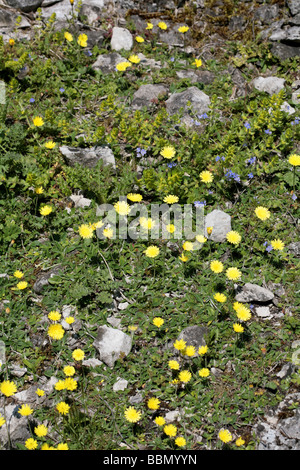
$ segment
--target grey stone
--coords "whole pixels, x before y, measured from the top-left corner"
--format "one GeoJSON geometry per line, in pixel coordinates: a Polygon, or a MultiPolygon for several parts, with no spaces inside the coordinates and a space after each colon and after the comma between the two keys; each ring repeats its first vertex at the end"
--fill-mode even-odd
{"type": "Polygon", "coordinates": [[[62,266],[60,265],[51,269],[47,272],[41,273],[38,277],[33,286],[33,289],[36,294],[41,294],[46,286],[49,285],[49,279],[50,279],[54,276],[59,274],[62,270],[62,266]]]}
{"type": "Polygon", "coordinates": [[[125,29],[127,28],[114,27],[112,31],[112,35],[110,45],[111,45],[111,49],[117,51],[123,50],[127,50],[128,51],[132,49],[133,45],[133,39],[132,35],[129,30],[125,29]]]}
{"type": "Polygon", "coordinates": [[[300,104],[300,88],[298,89],[292,93],[291,98],[292,102],[295,104],[300,104]]]}
{"type": "Polygon", "coordinates": [[[292,25],[300,26],[300,13],[299,13],[293,17],[291,17],[288,19],[288,23],[292,25]]]}
{"type": "Polygon", "coordinates": [[[235,300],[242,303],[254,301],[259,302],[266,302],[270,301],[274,298],[274,294],[270,290],[255,284],[250,283],[246,283],[237,293],[235,297],[235,300]]]}
{"type": "Polygon", "coordinates": [[[128,309],[129,303],[127,302],[122,302],[118,304],[118,309],[121,310],[126,310],[127,307],[128,309]]]}
{"type": "MultiPolygon", "coordinates": [[[[9,28],[13,29],[15,26],[17,17],[19,16],[18,13],[0,7],[0,27],[3,28],[9,28]]],[[[19,28],[29,28],[31,25],[29,21],[23,16],[21,14],[21,21],[19,25],[19,28]]],[[[11,33],[9,36],[12,37],[11,33]]]]}
{"type": "Polygon", "coordinates": [[[95,70],[101,70],[102,73],[106,74],[115,71],[116,65],[121,62],[125,60],[124,59],[121,55],[116,52],[112,52],[114,53],[103,54],[98,56],[92,67],[95,70]]]}
{"type": "Polygon", "coordinates": [[[281,379],[283,379],[289,376],[295,372],[296,368],[294,364],[289,362],[289,363],[284,364],[283,368],[275,375],[281,379]]]}
{"type": "Polygon", "coordinates": [[[287,246],[287,251],[293,255],[297,257],[299,257],[300,255],[300,242],[293,242],[288,245],[287,246]]]}
{"type": "Polygon", "coordinates": [[[122,356],[126,356],[130,353],[132,345],[132,341],[131,337],[120,330],[109,327],[105,325],[98,328],[97,337],[93,344],[97,350],[100,356],[100,360],[104,362],[107,365],[112,368],[117,360],[122,356]]]}
{"type": "Polygon", "coordinates": [[[167,425],[168,424],[175,422],[179,422],[181,419],[181,414],[179,410],[173,410],[168,412],[167,412],[164,417],[167,425]]]}
{"type": "Polygon", "coordinates": [[[271,314],[269,307],[265,306],[260,306],[262,307],[256,307],[255,311],[256,311],[257,316],[263,318],[270,318],[272,317],[271,314]]]}
{"type": "MultiPolygon", "coordinates": [[[[42,17],[46,19],[51,17],[50,16],[54,13],[56,14],[56,20],[59,21],[63,21],[72,18],[72,14],[76,17],[79,15],[74,7],[73,10],[69,0],[63,0],[61,1],[50,6],[44,7],[41,8],[42,13],[42,17]]],[[[67,28],[67,23],[66,26],[67,28]]]]}
{"type": "Polygon", "coordinates": [[[129,399],[129,403],[132,405],[138,404],[142,402],[143,400],[143,394],[142,396],[141,392],[137,392],[135,395],[130,397],[129,399]]]}
{"type": "Polygon", "coordinates": [[[245,17],[241,16],[234,16],[230,18],[228,26],[228,29],[233,32],[236,31],[242,31],[244,30],[247,23],[247,21],[245,17]]]}
{"type": "Polygon", "coordinates": [[[280,108],[281,110],[282,111],[283,111],[290,115],[294,114],[296,111],[288,102],[284,101],[280,108]]]}
{"type": "Polygon", "coordinates": [[[22,416],[18,413],[19,405],[11,404],[6,404],[5,409],[0,407],[0,415],[6,420],[6,424],[0,427],[0,439],[1,447],[6,450],[11,449],[17,449],[17,444],[21,444],[23,445],[26,440],[31,437],[28,417],[22,416]],[[7,423],[10,441],[9,443],[6,425],[7,423]]]}
{"type": "Polygon", "coordinates": [[[171,115],[173,115],[183,111],[183,115],[186,117],[185,124],[189,127],[193,121],[191,113],[198,114],[202,114],[209,111],[210,97],[196,87],[193,86],[188,88],[182,92],[172,94],[169,98],[165,103],[167,112],[171,115]],[[188,103],[192,104],[188,107],[188,103]]]}
{"type": "Polygon", "coordinates": [[[294,46],[281,43],[273,43],[271,47],[271,51],[273,55],[281,60],[286,60],[290,58],[300,56],[300,47],[296,47],[294,46]]]}
{"type": "Polygon", "coordinates": [[[287,4],[291,13],[293,16],[299,14],[300,12],[300,4],[299,0],[287,0],[287,4]]]}
{"type": "Polygon", "coordinates": [[[268,77],[260,77],[262,76],[255,78],[253,81],[253,86],[258,90],[264,92],[266,92],[271,95],[276,94],[283,89],[284,89],[285,79],[277,77],[272,76],[268,77]]]}
{"type": "Polygon", "coordinates": [[[95,23],[101,19],[101,15],[103,8],[105,5],[105,0],[85,0],[82,5],[79,13],[79,17],[82,21],[85,17],[87,19],[87,23],[91,25],[95,23]]]}
{"type": "Polygon", "coordinates": [[[118,378],[117,382],[114,383],[113,387],[113,391],[122,391],[126,389],[128,384],[128,381],[126,379],[118,378]]]}
{"type": "Polygon", "coordinates": [[[101,366],[103,363],[103,362],[96,358],[88,358],[90,359],[85,359],[82,361],[82,365],[86,367],[90,367],[92,368],[101,366]]]}
{"type": "Polygon", "coordinates": [[[74,166],[78,164],[88,168],[92,168],[96,166],[99,160],[103,161],[104,165],[111,165],[114,169],[116,168],[115,159],[112,151],[108,146],[89,148],[81,148],[73,147],[63,146],[59,148],[61,152],[64,156],[67,162],[70,166],[74,166]]]}
{"type": "Polygon", "coordinates": [[[264,24],[269,24],[278,16],[279,12],[279,6],[275,4],[271,5],[267,4],[269,5],[263,5],[254,10],[254,17],[255,19],[260,21],[264,24]]]}
{"type": "Polygon", "coordinates": [[[300,400],[300,393],[295,392],[288,395],[274,408],[270,409],[263,418],[263,420],[254,425],[253,430],[258,440],[257,450],[300,450],[300,412],[299,408],[292,409],[300,400]]]}
{"type": "Polygon", "coordinates": [[[18,377],[20,377],[24,376],[27,372],[27,368],[25,367],[21,367],[20,365],[16,364],[11,364],[9,367],[9,368],[11,375],[18,377]]]}
{"type": "MultiPolygon", "coordinates": [[[[188,327],[181,331],[177,338],[179,340],[183,340],[186,342],[186,346],[194,346],[196,350],[196,356],[198,356],[198,348],[201,346],[205,346],[206,342],[204,336],[208,333],[208,329],[206,327],[195,325],[188,327]]],[[[173,348],[174,352],[179,352],[174,348],[173,348]]]]}
{"type": "Polygon", "coordinates": [[[157,68],[161,68],[161,61],[156,61],[155,59],[146,57],[143,53],[138,53],[137,55],[140,59],[140,65],[144,67],[157,68]]]}
{"type": "Polygon", "coordinates": [[[210,84],[214,81],[215,77],[215,76],[212,72],[208,71],[185,70],[181,70],[176,72],[177,77],[180,79],[188,79],[193,83],[201,83],[206,84],[204,85],[210,84]]]}
{"type": "Polygon", "coordinates": [[[41,6],[42,2],[42,0],[5,0],[6,4],[11,7],[14,8],[19,9],[24,12],[28,13],[29,12],[34,11],[41,6]]]}
{"type": "Polygon", "coordinates": [[[81,208],[88,207],[90,206],[92,201],[90,199],[86,198],[85,198],[81,195],[71,195],[70,198],[74,204],[74,207],[77,208],[81,208]]]}
{"type": "Polygon", "coordinates": [[[290,43],[295,43],[295,45],[300,44],[300,27],[298,26],[293,26],[288,28],[275,30],[271,35],[269,39],[272,41],[286,41],[290,43]]]}
{"type": "Polygon", "coordinates": [[[136,109],[141,109],[145,107],[149,108],[152,104],[152,107],[158,99],[158,97],[167,94],[168,90],[165,86],[157,84],[148,84],[144,85],[141,85],[138,90],[134,93],[132,103],[132,107],[136,109]]]}
{"type": "Polygon", "coordinates": [[[206,237],[215,242],[222,242],[226,240],[226,235],[231,229],[231,216],[223,211],[216,209],[211,212],[205,216],[204,223],[204,232],[206,237]],[[211,234],[207,234],[207,227],[213,227],[211,234]]]}

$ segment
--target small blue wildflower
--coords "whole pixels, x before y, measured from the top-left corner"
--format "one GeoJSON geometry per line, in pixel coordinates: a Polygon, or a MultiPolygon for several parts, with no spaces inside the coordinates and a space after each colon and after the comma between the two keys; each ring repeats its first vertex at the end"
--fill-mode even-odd
{"type": "Polygon", "coordinates": [[[32,103],[36,102],[35,101],[35,99],[34,98],[30,98],[29,102],[32,103]]]}
{"type": "Polygon", "coordinates": [[[147,151],[145,149],[141,149],[140,152],[143,157],[145,155],[147,151]]]}
{"type": "Polygon", "coordinates": [[[217,163],[220,159],[220,156],[216,156],[215,160],[217,163]]]}
{"type": "Polygon", "coordinates": [[[272,134],[272,131],[268,129],[264,131],[265,133],[269,135],[272,134]]]}
{"type": "Polygon", "coordinates": [[[245,122],[244,125],[244,126],[246,129],[250,129],[251,127],[250,123],[249,122],[245,122]]]}
{"type": "Polygon", "coordinates": [[[175,58],[176,57],[171,57],[170,60],[172,62],[174,62],[175,58]]]}
{"type": "Polygon", "coordinates": [[[84,50],[84,54],[87,56],[92,56],[92,52],[89,50],[84,50]]]}
{"type": "Polygon", "coordinates": [[[204,119],[208,118],[208,117],[207,113],[203,113],[203,114],[197,116],[199,120],[200,119],[204,119]]]}
{"type": "Polygon", "coordinates": [[[225,157],[223,155],[221,158],[222,161],[225,161],[225,157]]]}
{"type": "Polygon", "coordinates": [[[237,182],[238,182],[242,181],[240,180],[240,176],[236,173],[235,173],[233,178],[235,178],[233,179],[237,182]]]}
{"type": "Polygon", "coordinates": [[[211,191],[210,189],[208,192],[209,195],[212,195],[213,193],[212,189],[211,191]]]}
{"type": "Polygon", "coordinates": [[[62,86],[59,90],[62,94],[65,90],[62,86]]]}
{"type": "Polygon", "coordinates": [[[206,205],[206,201],[205,200],[203,201],[196,201],[195,200],[194,205],[196,208],[201,207],[206,205]]]}
{"type": "Polygon", "coordinates": [[[270,245],[269,244],[266,248],[267,253],[268,252],[272,251],[273,247],[270,245]]]}
{"type": "Polygon", "coordinates": [[[245,162],[249,164],[254,164],[256,161],[256,157],[254,156],[252,157],[251,157],[245,162]]]}
{"type": "Polygon", "coordinates": [[[253,174],[251,171],[248,175],[248,178],[251,179],[255,176],[253,174]]]}
{"type": "Polygon", "coordinates": [[[291,196],[293,201],[295,201],[297,198],[296,194],[294,194],[291,196]]]}
{"type": "Polygon", "coordinates": [[[266,241],[262,244],[265,246],[269,245],[268,244],[268,242],[266,241]]]}
{"type": "Polygon", "coordinates": [[[170,167],[170,169],[176,166],[177,164],[174,162],[169,163],[167,165],[169,169],[170,167]]]}

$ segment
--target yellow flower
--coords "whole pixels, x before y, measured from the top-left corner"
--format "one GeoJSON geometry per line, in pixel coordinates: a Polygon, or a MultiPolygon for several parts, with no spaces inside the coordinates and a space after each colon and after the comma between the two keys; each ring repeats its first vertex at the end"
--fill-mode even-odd
{"type": "Polygon", "coordinates": [[[69,316],[65,318],[65,322],[70,325],[73,323],[74,323],[75,319],[73,318],[75,317],[69,316]]]}
{"type": "Polygon", "coordinates": [[[186,33],[189,29],[189,27],[187,26],[182,26],[178,28],[178,32],[182,33],[186,33]]]}
{"type": "Polygon", "coordinates": [[[215,273],[220,273],[222,272],[224,268],[223,263],[217,260],[213,260],[210,264],[210,269],[215,273]]]}
{"type": "Polygon", "coordinates": [[[184,370],[180,372],[178,376],[179,380],[184,383],[188,383],[191,379],[192,375],[188,370],[184,370]]]}
{"type": "Polygon", "coordinates": [[[154,421],[158,426],[163,426],[165,423],[165,419],[161,416],[159,416],[155,418],[154,421]]]}
{"type": "Polygon", "coordinates": [[[35,434],[39,437],[43,437],[47,435],[48,429],[45,425],[41,424],[41,425],[36,426],[34,429],[35,434]]]}
{"type": "Polygon", "coordinates": [[[164,22],[159,22],[157,25],[160,29],[165,30],[167,29],[167,24],[164,22]]]}
{"type": "Polygon", "coordinates": [[[43,118],[39,116],[38,116],[34,118],[33,121],[34,126],[39,127],[43,126],[44,124],[43,118]]]}
{"type": "Polygon", "coordinates": [[[56,340],[62,339],[64,335],[65,332],[63,328],[60,324],[53,324],[49,326],[48,331],[48,335],[52,338],[56,340]]]}
{"type": "Polygon", "coordinates": [[[226,234],[227,241],[235,245],[238,245],[240,243],[241,239],[241,237],[239,233],[235,231],[231,231],[226,234]]]}
{"type": "Polygon", "coordinates": [[[222,442],[227,443],[231,441],[232,440],[232,436],[230,432],[227,430],[222,428],[219,432],[218,435],[219,438],[222,442]]]}
{"type": "Polygon", "coordinates": [[[196,239],[198,242],[203,244],[204,243],[207,241],[207,237],[206,239],[203,235],[196,235],[196,239]]]}
{"type": "Polygon", "coordinates": [[[165,203],[169,204],[173,204],[178,202],[179,200],[180,199],[176,196],[172,195],[170,195],[166,196],[163,200],[165,203]]]}
{"type": "Polygon", "coordinates": [[[178,361],[174,360],[170,360],[168,363],[169,368],[173,370],[179,370],[179,366],[180,368],[178,361]]]}
{"type": "Polygon", "coordinates": [[[271,246],[272,246],[274,250],[279,250],[279,251],[283,250],[285,245],[284,244],[280,239],[276,239],[272,241],[271,242],[271,246]]]}
{"type": "Polygon", "coordinates": [[[157,398],[153,397],[148,400],[147,405],[149,409],[155,410],[159,409],[160,400],[157,398]]]}
{"type": "Polygon", "coordinates": [[[20,281],[17,285],[17,289],[22,290],[26,288],[27,288],[28,284],[28,282],[24,281],[20,281]]]}
{"type": "Polygon", "coordinates": [[[0,415],[0,428],[4,425],[6,421],[4,417],[0,415]]]}
{"type": "Polygon", "coordinates": [[[226,270],[226,275],[229,280],[236,280],[240,279],[240,278],[242,274],[240,270],[238,268],[234,267],[231,267],[226,270]]]}
{"type": "Polygon", "coordinates": [[[174,348],[180,351],[184,350],[186,346],[186,342],[182,339],[180,340],[176,340],[174,344],[173,343],[174,348]]]}
{"type": "Polygon", "coordinates": [[[150,229],[156,226],[156,222],[150,218],[141,217],[139,220],[141,227],[145,229],[150,229]]]}
{"type": "Polygon", "coordinates": [[[213,230],[213,226],[209,226],[211,227],[207,227],[207,228],[206,231],[207,229],[207,234],[210,235],[211,234],[213,230]]]}
{"type": "Polygon", "coordinates": [[[12,38],[10,38],[9,41],[9,45],[12,46],[15,44],[15,40],[12,38]]]}
{"type": "Polygon", "coordinates": [[[153,24],[150,22],[148,22],[147,25],[146,30],[152,30],[153,28],[153,24]]]}
{"type": "Polygon", "coordinates": [[[178,436],[175,440],[175,444],[179,447],[182,447],[186,445],[186,440],[185,438],[180,436],[179,438],[178,436]]]}
{"type": "Polygon", "coordinates": [[[136,410],[133,406],[131,406],[127,408],[124,413],[126,420],[132,423],[135,423],[139,421],[141,417],[141,412],[136,410]]]}
{"type": "Polygon", "coordinates": [[[245,443],[245,442],[240,436],[235,442],[236,446],[239,446],[237,447],[244,445],[245,443]]]}
{"type": "Polygon", "coordinates": [[[116,211],[119,215],[127,215],[129,214],[131,209],[128,203],[124,201],[119,201],[114,204],[114,207],[116,211]]]}
{"type": "Polygon", "coordinates": [[[262,206],[258,206],[255,210],[255,213],[258,218],[264,221],[266,220],[270,217],[270,213],[268,209],[262,206]]]}
{"type": "Polygon", "coordinates": [[[172,424],[167,424],[163,429],[164,433],[170,437],[175,437],[177,432],[177,428],[176,426],[172,424]]]}
{"type": "Polygon", "coordinates": [[[40,213],[42,216],[46,216],[50,214],[52,211],[53,210],[51,206],[47,205],[46,205],[41,208],[40,209],[40,213]]]}
{"type": "Polygon", "coordinates": [[[53,321],[59,321],[61,317],[61,314],[57,311],[50,311],[49,315],[48,313],[48,318],[53,321]]]}
{"type": "Polygon", "coordinates": [[[185,351],[185,355],[188,355],[186,356],[191,357],[195,355],[196,354],[196,350],[194,346],[190,345],[186,347],[185,351]]]}
{"type": "Polygon", "coordinates": [[[127,68],[131,66],[131,63],[129,62],[123,61],[125,62],[120,62],[116,65],[116,69],[119,71],[126,71],[127,68]]]}
{"type": "Polygon", "coordinates": [[[299,166],[300,164],[300,155],[294,154],[292,154],[289,158],[289,163],[293,166],[299,166]]]}
{"type": "Polygon", "coordinates": [[[109,227],[107,227],[102,231],[104,232],[102,232],[105,237],[110,239],[111,238],[113,237],[113,229],[109,227]]]}
{"type": "Polygon", "coordinates": [[[195,59],[195,60],[192,65],[196,65],[194,66],[199,67],[202,65],[202,60],[200,59],[195,59]]]}
{"type": "Polygon", "coordinates": [[[224,303],[225,302],[227,298],[225,294],[221,293],[217,293],[214,295],[214,299],[219,302],[222,303],[224,303]]]}
{"type": "Polygon", "coordinates": [[[183,262],[187,262],[189,258],[188,259],[188,255],[187,257],[183,252],[180,257],[179,255],[179,259],[183,262]]]}
{"type": "Polygon", "coordinates": [[[47,141],[44,145],[45,147],[49,149],[53,149],[56,145],[56,143],[51,140],[47,141]]]}
{"type": "Polygon", "coordinates": [[[21,279],[24,275],[24,273],[19,270],[17,270],[14,272],[14,276],[19,279],[21,279]]]}
{"type": "Polygon", "coordinates": [[[74,350],[72,354],[73,359],[77,360],[75,361],[80,361],[84,359],[85,354],[84,351],[79,348],[78,348],[74,350]]]}
{"type": "Polygon", "coordinates": [[[164,321],[163,319],[159,317],[155,317],[154,319],[153,317],[153,321],[152,323],[159,328],[160,327],[163,325],[164,321]]]}
{"type": "Polygon", "coordinates": [[[133,202],[139,202],[143,199],[142,195],[134,193],[129,193],[127,196],[127,198],[133,202]]]}
{"type": "Polygon", "coordinates": [[[208,349],[207,345],[203,345],[205,346],[200,346],[198,349],[198,353],[199,355],[203,355],[207,353],[208,349]]]}
{"type": "Polygon", "coordinates": [[[9,397],[15,394],[17,390],[17,388],[14,382],[12,381],[3,381],[0,385],[0,392],[7,397],[9,397]]]}
{"type": "Polygon", "coordinates": [[[159,248],[158,247],[151,245],[153,246],[149,246],[144,252],[147,257],[154,258],[157,256],[158,256],[159,252],[159,248]]]}
{"type": "Polygon", "coordinates": [[[73,41],[73,37],[71,33],[67,32],[64,33],[64,38],[69,42],[73,41]]]}
{"type": "Polygon", "coordinates": [[[84,224],[83,224],[79,227],[78,231],[80,236],[85,239],[89,239],[93,237],[93,229],[90,225],[84,224]]]}
{"type": "Polygon", "coordinates": [[[60,414],[65,415],[69,413],[70,407],[66,402],[62,401],[57,404],[56,407],[57,410],[60,414]]]}
{"type": "Polygon", "coordinates": [[[70,377],[67,377],[64,381],[65,385],[65,389],[71,391],[75,390],[77,387],[77,381],[74,379],[70,377]]]}
{"type": "Polygon", "coordinates": [[[44,396],[45,392],[41,389],[38,388],[35,393],[40,397],[44,396]]]}
{"type": "Polygon", "coordinates": [[[65,375],[68,376],[73,376],[75,373],[75,368],[72,366],[65,366],[63,370],[65,375]]]}
{"type": "Polygon", "coordinates": [[[87,47],[87,43],[88,37],[86,34],[80,34],[78,38],[77,43],[82,47],[87,47]]]}
{"type": "Polygon", "coordinates": [[[205,378],[209,376],[210,374],[210,372],[208,368],[203,368],[201,369],[200,369],[198,373],[200,377],[205,378]]]}
{"type": "Polygon", "coordinates": [[[237,323],[234,323],[233,326],[234,331],[237,333],[242,333],[244,332],[244,328],[241,324],[237,323]]]}
{"type": "MultiPolygon", "coordinates": [[[[67,444],[65,443],[60,443],[58,444],[56,449],[59,450],[69,450],[69,448],[67,444]]],[[[69,0],[72,1],[73,3],[73,0],[69,0]]]]}
{"type": "Polygon", "coordinates": [[[25,447],[29,450],[35,450],[38,446],[38,442],[33,438],[28,438],[25,442],[25,447]]]}
{"type": "Polygon", "coordinates": [[[175,228],[174,224],[169,224],[166,226],[166,230],[170,233],[174,233],[175,232],[175,228]]]}
{"type": "Polygon", "coordinates": [[[243,304],[239,302],[235,302],[233,305],[233,307],[237,314],[237,317],[242,321],[248,321],[251,317],[251,313],[250,309],[243,304]]]}
{"type": "Polygon", "coordinates": [[[44,191],[42,186],[39,187],[38,186],[35,190],[35,193],[38,194],[43,194],[44,191]]]}
{"type": "Polygon", "coordinates": [[[202,171],[200,174],[200,178],[202,182],[207,183],[211,183],[213,180],[213,176],[211,172],[209,171],[202,171]]]}
{"type": "Polygon", "coordinates": [[[184,242],[182,246],[185,251],[192,251],[193,249],[193,243],[189,241],[185,241],[187,242],[184,242]]]}
{"type": "Polygon", "coordinates": [[[94,222],[96,223],[92,224],[92,227],[94,230],[100,228],[104,225],[103,221],[97,221],[99,222],[94,222]]]}
{"type": "Polygon", "coordinates": [[[23,416],[28,416],[32,414],[33,413],[33,409],[31,409],[29,405],[25,404],[24,403],[18,411],[19,414],[23,416]]]}
{"type": "Polygon", "coordinates": [[[169,159],[173,158],[176,152],[174,147],[172,146],[166,146],[160,151],[160,155],[161,155],[165,158],[169,159]]]}
{"type": "Polygon", "coordinates": [[[135,40],[140,43],[143,43],[144,42],[144,38],[140,36],[136,36],[135,40]]]}
{"type": "Polygon", "coordinates": [[[54,388],[58,391],[65,390],[66,387],[65,380],[59,380],[55,383],[54,388]]]}
{"type": "Polygon", "coordinates": [[[142,60],[136,55],[131,55],[128,59],[131,63],[137,64],[142,60]]]}

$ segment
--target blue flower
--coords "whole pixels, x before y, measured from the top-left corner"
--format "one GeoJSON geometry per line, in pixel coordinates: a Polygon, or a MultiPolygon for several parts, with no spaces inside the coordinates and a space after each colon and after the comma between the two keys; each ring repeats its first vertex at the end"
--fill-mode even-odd
{"type": "Polygon", "coordinates": [[[29,102],[32,103],[36,102],[35,101],[35,99],[34,98],[30,98],[29,102]]]}
{"type": "Polygon", "coordinates": [[[220,159],[220,156],[216,156],[215,160],[217,163],[220,159]]]}
{"type": "Polygon", "coordinates": [[[270,245],[269,244],[266,248],[267,253],[268,252],[272,251],[273,247],[270,245]]]}
{"type": "Polygon", "coordinates": [[[248,175],[248,178],[251,179],[255,176],[253,174],[251,171],[248,175]]]}
{"type": "Polygon", "coordinates": [[[271,133],[272,135],[272,131],[268,129],[264,131],[265,133],[270,135],[271,133]]]}
{"type": "Polygon", "coordinates": [[[201,207],[206,205],[206,201],[205,200],[203,201],[196,201],[195,200],[194,205],[196,208],[201,207]]]}
{"type": "Polygon", "coordinates": [[[249,122],[245,122],[244,125],[245,128],[250,129],[251,127],[250,123],[249,122]]]}
{"type": "Polygon", "coordinates": [[[296,194],[294,194],[291,196],[293,201],[295,201],[297,198],[296,194]]]}
{"type": "Polygon", "coordinates": [[[170,169],[176,166],[177,164],[173,162],[167,164],[168,168],[170,168],[170,169]]]}
{"type": "Polygon", "coordinates": [[[249,164],[254,164],[256,161],[256,157],[254,156],[250,158],[245,162],[249,164]]]}
{"type": "Polygon", "coordinates": [[[59,90],[62,94],[65,90],[62,86],[59,90]]]}

